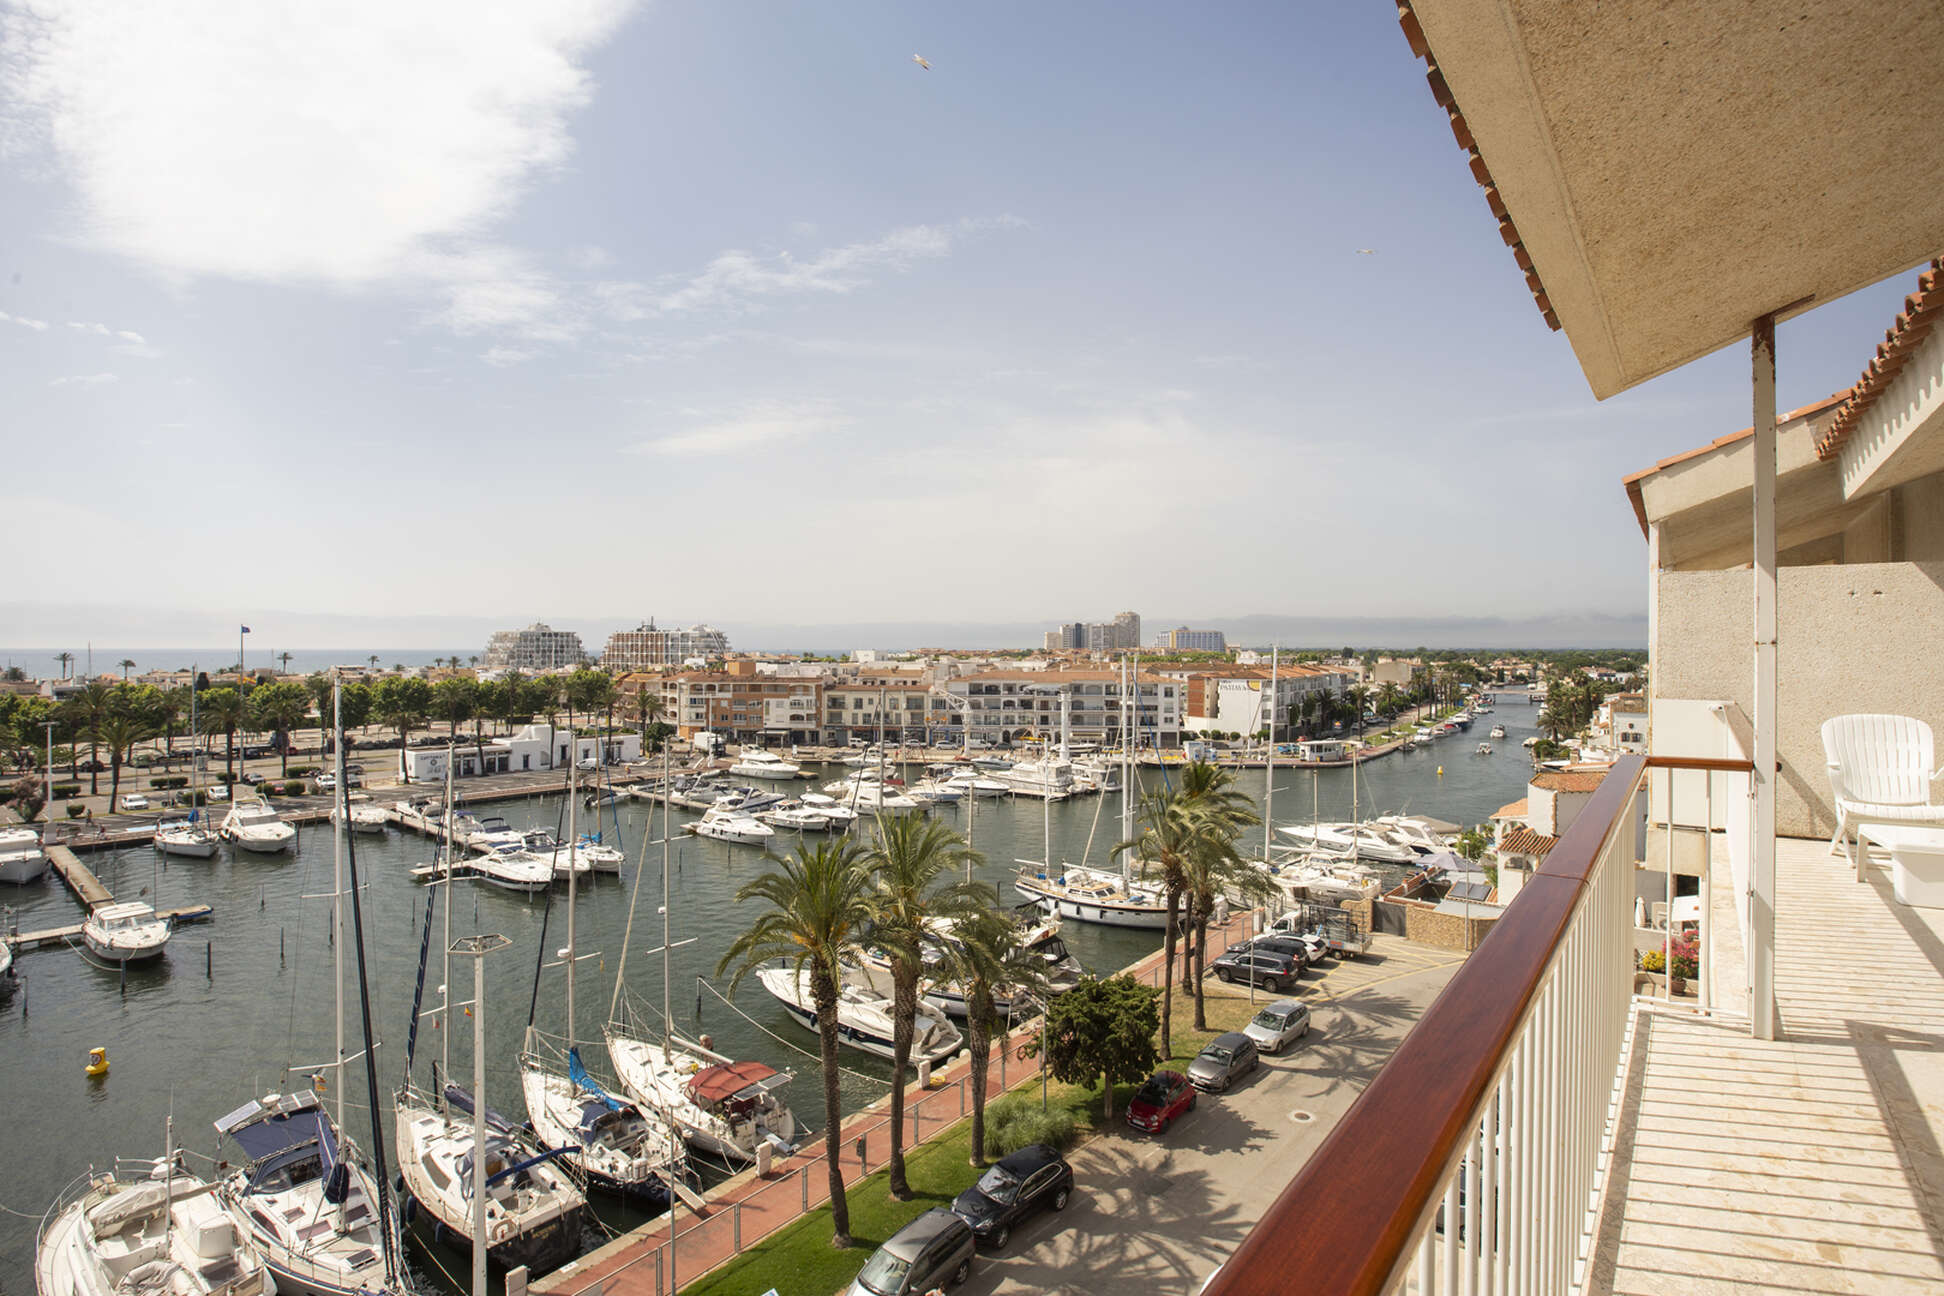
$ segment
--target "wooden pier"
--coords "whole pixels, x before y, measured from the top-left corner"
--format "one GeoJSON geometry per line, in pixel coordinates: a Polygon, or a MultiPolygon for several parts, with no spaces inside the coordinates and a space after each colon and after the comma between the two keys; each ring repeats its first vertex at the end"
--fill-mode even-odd
{"type": "Polygon", "coordinates": [[[49,862],[65,883],[91,912],[96,909],[113,901],[112,892],[79,859],[67,846],[49,845],[43,848],[49,862]]]}
{"type": "MultiPolygon", "coordinates": [[[[81,938],[82,924],[77,924],[5,935],[6,942],[18,952],[71,943],[81,938]]],[[[213,917],[213,907],[206,904],[168,908],[157,911],[157,916],[169,922],[172,927],[207,921],[213,917]]]]}
{"type": "MultiPolygon", "coordinates": [[[[54,844],[43,847],[52,868],[90,912],[112,903],[115,899],[108,887],[65,845],[54,844]]],[[[25,932],[0,933],[0,937],[18,952],[71,943],[82,936],[82,923],[25,932]]],[[[169,922],[172,927],[209,920],[215,911],[211,905],[197,904],[158,910],[157,916],[169,922]]]]}

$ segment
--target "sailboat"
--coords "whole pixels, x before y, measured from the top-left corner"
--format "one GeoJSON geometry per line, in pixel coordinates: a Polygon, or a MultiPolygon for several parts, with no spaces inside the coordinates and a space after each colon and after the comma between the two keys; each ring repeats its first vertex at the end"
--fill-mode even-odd
{"type": "MultiPolygon", "coordinates": [[[[1056,868],[1051,862],[1050,811],[1043,814],[1044,853],[1041,861],[1017,859],[1023,870],[1015,877],[1015,890],[1021,896],[1062,917],[1102,925],[1151,930],[1164,930],[1168,920],[1166,897],[1159,889],[1134,883],[1124,855],[1121,872],[1062,864],[1056,868]]],[[[1132,736],[1137,707],[1131,689],[1138,687],[1138,676],[1123,663],[1122,699],[1123,766],[1121,783],[1123,840],[1133,840],[1133,811],[1132,736]]]]}
{"type": "Polygon", "coordinates": [[[215,1187],[181,1166],[170,1132],[162,1159],[152,1162],[118,1163],[113,1172],[84,1175],[49,1210],[37,1240],[35,1279],[41,1296],[275,1296],[278,1289],[260,1254],[215,1196],[215,1187]]]}
{"type": "Polygon", "coordinates": [[[449,858],[440,882],[444,914],[442,1001],[437,1013],[442,1045],[439,1093],[428,1096],[410,1084],[431,932],[432,896],[428,900],[406,1057],[406,1080],[394,1098],[400,1179],[417,1204],[456,1243],[472,1247],[475,1221],[475,1168],[484,1168],[484,1240],[489,1262],[507,1269],[524,1265],[536,1276],[565,1264],[579,1254],[587,1199],[558,1161],[562,1151],[541,1149],[528,1134],[487,1109],[479,1108],[483,1134],[477,1133],[472,1118],[480,1096],[442,1079],[450,1074],[450,1041],[453,1028],[451,986],[451,875],[449,858]]]}
{"type": "MultiPolygon", "coordinates": [[[[191,808],[187,818],[164,821],[158,824],[153,841],[155,848],[163,853],[183,857],[208,859],[215,855],[219,839],[217,833],[209,827],[201,806],[201,779],[204,755],[196,750],[191,742],[191,808]]],[[[190,734],[199,732],[197,717],[197,691],[192,681],[190,734]]]]}
{"type": "MultiPolygon", "coordinates": [[[[575,990],[577,873],[568,875],[568,938],[563,957],[565,973],[566,1068],[563,1074],[541,1053],[541,1039],[530,1015],[525,1046],[520,1058],[522,1089],[533,1135],[544,1149],[558,1152],[594,1186],[618,1194],[646,1199],[652,1207],[665,1207],[671,1198],[670,1181],[686,1171],[679,1143],[662,1140],[638,1107],[611,1096],[586,1070],[578,1049],[575,990]]],[[[570,765],[568,803],[570,841],[577,839],[575,775],[570,765]]]]}
{"type": "MultiPolygon", "coordinates": [[[[663,818],[663,1007],[663,1032],[658,1043],[627,1021],[617,1019],[626,965],[626,936],[604,1033],[608,1055],[623,1089],[646,1111],[654,1112],[678,1131],[689,1145],[733,1161],[754,1161],[758,1145],[767,1142],[785,1154],[794,1151],[798,1128],[793,1114],[775,1092],[794,1077],[757,1061],[739,1061],[672,1033],[671,954],[670,838],[663,818]]],[[[630,936],[633,916],[632,901],[629,918],[630,936]]],[[[664,750],[664,779],[668,756],[664,750]]]]}
{"type": "MultiPolygon", "coordinates": [[[[347,1056],[345,1021],[345,816],[339,815],[335,832],[331,930],[334,956],[335,1058],[327,1066],[334,1071],[335,1119],[312,1092],[272,1093],[247,1103],[217,1120],[214,1128],[239,1152],[239,1168],[220,1184],[220,1192],[240,1228],[248,1234],[276,1278],[279,1292],[318,1296],[355,1296],[401,1290],[396,1240],[390,1233],[389,1214],[376,1177],[344,1134],[347,1056]]],[[[339,810],[345,805],[341,695],[334,684],[333,699],[339,810]]],[[[361,1004],[363,999],[362,940],[359,944],[361,1004]]]]}

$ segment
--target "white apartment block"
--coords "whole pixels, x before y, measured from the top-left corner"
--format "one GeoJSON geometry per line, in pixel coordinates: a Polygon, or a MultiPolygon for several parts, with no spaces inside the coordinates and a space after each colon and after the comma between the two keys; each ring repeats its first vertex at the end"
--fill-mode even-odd
{"type": "Polygon", "coordinates": [[[660,629],[651,618],[633,630],[615,632],[609,636],[601,664],[609,670],[635,671],[680,665],[694,658],[722,658],[730,649],[725,633],[704,623],[682,628],[660,629]]]}
{"type": "Polygon", "coordinates": [[[1194,630],[1183,626],[1163,633],[1159,638],[1159,646],[1169,651],[1227,652],[1226,634],[1219,630],[1194,630]]]}
{"type": "Polygon", "coordinates": [[[585,655],[579,635],[571,631],[554,630],[544,623],[536,623],[523,629],[493,632],[487,643],[483,669],[490,671],[518,670],[532,672],[571,668],[582,664],[585,655]]]}
{"type": "MultiPolygon", "coordinates": [[[[972,737],[995,743],[1009,741],[1024,733],[1057,736],[1061,725],[1061,692],[1070,697],[1069,734],[1075,741],[1114,742],[1121,736],[1121,672],[1114,670],[991,670],[949,680],[943,688],[955,701],[946,704],[944,743],[960,740],[968,726],[972,737]]],[[[1181,738],[1185,686],[1174,678],[1142,672],[1138,677],[1138,714],[1135,726],[1136,740],[1145,745],[1177,746],[1181,738]]]]}

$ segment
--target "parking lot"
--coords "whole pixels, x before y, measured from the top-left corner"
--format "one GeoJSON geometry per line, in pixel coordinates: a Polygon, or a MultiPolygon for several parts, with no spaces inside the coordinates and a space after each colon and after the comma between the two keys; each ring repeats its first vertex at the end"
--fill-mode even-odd
{"type": "MultiPolygon", "coordinates": [[[[1457,954],[1381,936],[1373,951],[1360,960],[1328,963],[1305,976],[1300,997],[1310,1003],[1314,1022],[1307,1039],[1272,1058],[1225,1096],[1201,1095],[1196,1108],[1159,1136],[1138,1134],[1116,1117],[1116,1128],[1072,1153],[1077,1191],[1064,1213],[1044,1214],[1020,1227],[1003,1253],[984,1253],[962,1290],[969,1293],[1170,1293],[1193,1293],[1239,1243],[1394,1050],[1462,961],[1457,954]]],[[[1247,990],[1209,982],[1208,994],[1247,997],[1247,990]]],[[[1257,992],[1257,1003],[1280,997],[1257,992]]]]}

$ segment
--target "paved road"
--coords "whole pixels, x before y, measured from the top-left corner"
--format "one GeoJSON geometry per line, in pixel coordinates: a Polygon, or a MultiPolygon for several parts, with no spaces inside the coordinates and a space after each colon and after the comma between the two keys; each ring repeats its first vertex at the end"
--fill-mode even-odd
{"type": "MultiPolygon", "coordinates": [[[[1314,1020],[1309,1037],[1279,1058],[1264,1058],[1260,1070],[1225,1097],[1202,1096],[1195,1110],[1161,1136],[1138,1135],[1123,1125],[1081,1148],[1073,1157],[1078,1191],[1064,1214],[1044,1214],[1016,1233],[1004,1254],[986,1254],[961,1290],[971,1296],[1022,1293],[1192,1294],[1237,1245],[1323,1139],[1451,976],[1460,959],[1449,953],[1380,936],[1379,952],[1362,960],[1332,966],[1325,975],[1304,981],[1314,1020]]],[[[1292,1274],[1290,1290],[1301,1290],[1300,1278],[1292,1274]]]]}

